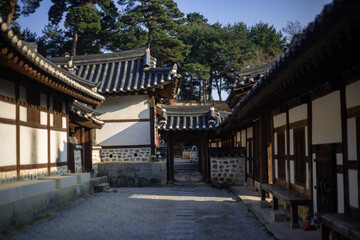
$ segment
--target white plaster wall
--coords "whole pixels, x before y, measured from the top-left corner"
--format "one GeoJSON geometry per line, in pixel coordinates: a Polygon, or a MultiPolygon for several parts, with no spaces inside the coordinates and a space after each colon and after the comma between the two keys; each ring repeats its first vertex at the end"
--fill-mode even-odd
{"type": "Polygon", "coordinates": [[[336,159],[337,165],[343,165],[343,155],[341,153],[337,153],[336,155],[336,159]]]}
{"type": "Polygon", "coordinates": [[[307,104],[303,104],[301,105],[296,107],[289,110],[289,123],[295,122],[298,121],[307,119],[307,104]]]}
{"type": "Polygon", "coordinates": [[[67,128],[67,122],[66,117],[62,117],[62,128],[67,128]]]}
{"type": "Polygon", "coordinates": [[[347,109],[352,107],[359,106],[360,104],[360,80],[350,84],[345,87],[346,97],[346,107],[347,109]]]}
{"type": "Polygon", "coordinates": [[[278,179],[278,160],[276,159],[274,160],[275,166],[275,178],[278,179]]]}
{"type": "Polygon", "coordinates": [[[289,131],[290,137],[289,141],[290,141],[289,145],[290,143],[290,155],[294,155],[294,144],[293,133],[293,129],[290,129],[289,131]]]}
{"type": "Polygon", "coordinates": [[[216,143],[211,143],[211,147],[216,147],[216,143]]]}
{"type": "Polygon", "coordinates": [[[19,120],[22,121],[26,122],[27,120],[27,108],[22,106],[20,106],[19,109],[19,120]]]}
{"type": "Polygon", "coordinates": [[[43,125],[47,125],[47,112],[40,111],[40,124],[43,125]]]}
{"type": "Polygon", "coordinates": [[[310,181],[309,176],[310,178],[309,173],[309,165],[306,161],[306,189],[309,189],[309,185],[310,181]]]}
{"type": "Polygon", "coordinates": [[[67,133],[65,132],[55,131],[51,130],[50,133],[50,162],[54,163],[55,162],[67,162],[67,133]]]}
{"type": "Polygon", "coordinates": [[[133,96],[125,96],[107,97],[103,104],[99,107],[97,109],[98,112],[103,114],[101,117],[102,120],[125,119],[146,119],[150,118],[150,106],[147,95],[135,95],[133,96]]]}
{"type": "Polygon", "coordinates": [[[337,143],[342,142],[341,123],[340,93],[338,90],[323,97],[317,99],[313,101],[312,106],[312,144],[318,144],[337,143]]]}
{"type": "Polygon", "coordinates": [[[278,152],[277,149],[278,151],[277,142],[277,133],[274,133],[274,153],[275,155],[279,153],[278,152]]]}
{"type": "MultiPolygon", "coordinates": [[[[351,160],[357,160],[357,148],[356,129],[356,119],[354,118],[349,118],[351,119],[347,119],[347,138],[348,144],[347,142],[348,148],[348,159],[351,160]]],[[[360,92],[359,93],[360,95],[360,92]]]]}
{"type": "Polygon", "coordinates": [[[38,129],[24,126],[20,126],[20,164],[31,164],[48,163],[48,150],[47,143],[48,137],[46,129],[38,129]]]}
{"type": "Polygon", "coordinates": [[[50,113],[50,119],[49,117],[50,125],[50,126],[54,126],[54,117],[53,113],[50,113]]]}
{"type": "Polygon", "coordinates": [[[306,125],[305,130],[305,155],[308,156],[309,155],[308,148],[308,128],[306,125]]]}
{"type": "Polygon", "coordinates": [[[359,189],[358,182],[358,174],[357,170],[350,169],[348,170],[349,188],[349,202],[350,206],[357,208],[359,207],[358,200],[358,193],[359,189]]]}
{"type": "Polygon", "coordinates": [[[244,147],[246,146],[246,130],[242,130],[241,133],[241,146],[244,147]]]}
{"type": "Polygon", "coordinates": [[[247,139],[248,139],[253,137],[253,129],[254,128],[250,127],[248,128],[247,129],[247,139]]]}
{"type": "Polygon", "coordinates": [[[15,84],[14,82],[3,79],[0,78],[0,95],[15,99],[15,84]]]}
{"type": "Polygon", "coordinates": [[[343,174],[337,173],[337,189],[338,197],[337,195],[338,209],[338,213],[344,213],[344,191],[343,178],[343,174]]]}
{"type": "Polygon", "coordinates": [[[150,122],[125,122],[123,123],[106,123],[101,130],[97,129],[96,132],[97,142],[102,146],[112,146],[135,145],[150,145],[150,122]]]}
{"type": "Polygon", "coordinates": [[[286,125],[286,113],[281,113],[283,114],[276,115],[273,117],[273,121],[274,127],[275,128],[286,125]]]}
{"type": "Polygon", "coordinates": [[[14,125],[0,123],[0,151],[1,155],[0,160],[0,166],[7,166],[16,165],[16,126],[14,125]]]}
{"type": "Polygon", "coordinates": [[[313,183],[312,181],[313,195],[313,203],[314,213],[317,213],[317,189],[315,188],[316,184],[316,162],[314,161],[316,158],[316,154],[313,153],[312,156],[312,173],[313,177],[312,175],[313,183]]]}
{"type": "Polygon", "coordinates": [[[16,106],[15,104],[2,101],[0,101],[0,117],[3,118],[12,119],[16,119],[16,106]]]}
{"type": "Polygon", "coordinates": [[[294,184],[295,183],[294,172],[294,161],[290,160],[290,183],[294,184]]]}
{"type": "Polygon", "coordinates": [[[285,160],[285,164],[284,168],[285,170],[286,182],[289,182],[289,178],[287,168],[288,160],[285,160]]]}

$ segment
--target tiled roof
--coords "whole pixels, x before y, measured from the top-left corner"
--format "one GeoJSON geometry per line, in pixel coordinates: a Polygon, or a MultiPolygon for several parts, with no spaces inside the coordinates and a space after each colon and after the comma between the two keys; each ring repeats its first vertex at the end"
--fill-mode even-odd
{"type": "MultiPolygon", "coordinates": [[[[76,95],[73,91],[65,89],[69,87],[80,93],[97,101],[100,102],[104,101],[104,97],[81,83],[81,79],[67,71],[61,69],[38,53],[33,48],[29,48],[9,29],[4,21],[0,17],[0,23],[1,27],[0,36],[1,42],[12,49],[9,49],[3,45],[2,55],[7,55],[9,66],[24,68],[30,75],[39,80],[41,78],[50,78],[64,85],[64,91],[70,95],[76,95]]],[[[47,85],[60,88],[58,85],[50,83],[50,80],[41,80],[47,84],[47,85]]],[[[81,96],[77,95],[79,97],[82,98],[81,96]]]]}
{"type": "Polygon", "coordinates": [[[77,115],[78,117],[83,118],[92,122],[98,125],[104,125],[104,122],[99,118],[100,114],[90,107],[83,103],[79,102],[74,102],[70,107],[70,112],[77,115]]]}
{"type": "Polygon", "coordinates": [[[351,67],[351,64],[358,64],[357,56],[360,48],[354,39],[358,39],[359,27],[359,22],[358,13],[360,9],[360,2],[353,0],[335,0],[330,4],[325,5],[321,13],[315,17],[315,21],[310,23],[303,31],[300,37],[292,43],[290,47],[282,54],[268,70],[236,105],[233,109],[231,117],[222,123],[222,125],[231,125],[234,121],[245,120],[249,114],[254,114],[254,111],[262,111],[265,107],[269,108],[275,104],[283,104],[287,100],[309,91],[329,80],[323,75],[338,74],[342,71],[347,71],[346,67],[351,67]],[[287,96],[286,100],[283,95],[287,96]]]}
{"type": "Polygon", "coordinates": [[[202,106],[167,106],[163,107],[161,116],[158,119],[157,129],[162,130],[169,131],[173,130],[182,131],[197,130],[202,131],[215,128],[231,113],[227,112],[218,111],[216,115],[215,110],[211,105],[204,105],[202,106]]]}
{"type": "MultiPolygon", "coordinates": [[[[149,50],[145,48],[140,49],[125,51],[117,53],[99,54],[76,56],[73,58],[72,63],[75,67],[74,71],[77,76],[86,80],[91,83],[96,84],[99,93],[124,93],[134,91],[140,91],[154,88],[161,85],[165,85],[175,79],[180,77],[177,73],[177,68],[175,64],[173,67],[162,68],[156,67],[156,59],[150,56],[149,50]]],[[[52,58],[51,61],[65,68],[68,68],[70,57],[60,57],[58,58],[52,58]]]]}

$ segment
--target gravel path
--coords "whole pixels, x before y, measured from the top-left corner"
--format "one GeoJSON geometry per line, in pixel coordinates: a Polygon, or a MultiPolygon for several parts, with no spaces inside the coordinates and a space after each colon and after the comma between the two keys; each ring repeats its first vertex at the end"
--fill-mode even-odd
{"type": "Polygon", "coordinates": [[[5,239],[22,239],[26,240],[33,239],[41,240],[46,239],[58,239],[62,240],[79,239],[154,239],[158,240],[167,239],[247,239],[274,239],[257,220],[241,201],[237,201],[233,194],[226,191],[204,186],[173,186],[175,187],[151,188],[119,188],[113,193],[101,193],[76,200],[71,204],[53,213],[48,217],[27,226],[23,229],[11,232],[5,239]]]}

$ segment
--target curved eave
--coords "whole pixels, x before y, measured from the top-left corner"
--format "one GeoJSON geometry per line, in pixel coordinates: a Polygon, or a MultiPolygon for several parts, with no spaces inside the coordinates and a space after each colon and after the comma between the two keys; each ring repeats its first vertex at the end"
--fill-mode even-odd
{"type": "Polygon", "coordinates": [[[0,58],[2,63],[13,70],[21,73],[32,79],[59,91],[71,96],[76,99],[94,105],[100,105],[105,99],[103,96],[80,84],[62,72],[63,71],[48,61],[35,51],[27,48],[17,36],[15,36],[13,32],[7,28],[6,24],[0,17],[0,22],[1,28],[0,32],[1,36],[0,58]]]}

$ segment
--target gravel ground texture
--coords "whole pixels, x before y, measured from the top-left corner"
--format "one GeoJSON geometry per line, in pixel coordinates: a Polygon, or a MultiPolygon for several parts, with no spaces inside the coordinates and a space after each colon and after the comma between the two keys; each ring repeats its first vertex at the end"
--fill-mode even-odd
{"type": "Polygon", "coordinates": [[[169,239],[228,239],[274,239],[273,237],[241,201],[237,199],[233,193],[227,191],[206,186],[186,185],[188,186],[179,186],[155,188],[116,188],[117,192],[105,193],[99,193],[81,198],[69,204],[50,213],[45,217],[21,228],[12,231],[0,237],[6,239],[29,240],[34,239],[38,240],[53,239],[61,240],[80,239],[88,240],[97,239],[152,239],[156,240],[169,239]]]}

